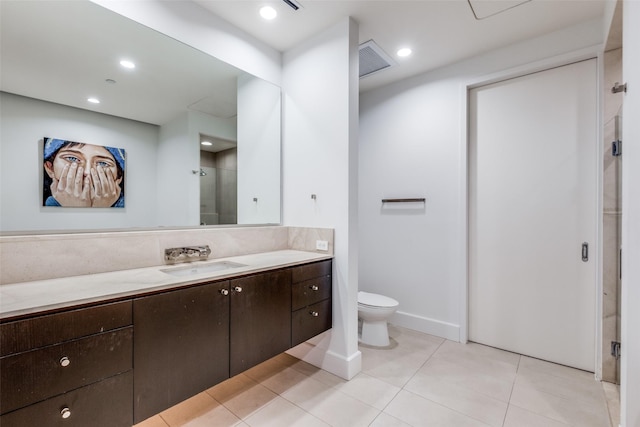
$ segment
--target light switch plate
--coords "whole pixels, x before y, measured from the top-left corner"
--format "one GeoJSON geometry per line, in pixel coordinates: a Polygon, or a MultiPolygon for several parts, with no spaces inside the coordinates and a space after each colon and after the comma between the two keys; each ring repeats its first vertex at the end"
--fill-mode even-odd
{"type": "Polygon", "coordinates": [[[327,251],[328,251],[328,241],[322,240],[316,240],[316,250],[327,251]]]}

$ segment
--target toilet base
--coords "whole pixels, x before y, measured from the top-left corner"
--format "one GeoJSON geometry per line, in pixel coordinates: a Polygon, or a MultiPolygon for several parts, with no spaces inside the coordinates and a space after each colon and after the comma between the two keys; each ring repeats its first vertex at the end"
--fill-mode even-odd
{"type": "Polygon", "coordinates": [[[362,325],[362,331],[359,340],[362,344],[371,345],[369,346],[385,347],[390,345],[387,321],[385,320],[363,320],[362,325]]]}

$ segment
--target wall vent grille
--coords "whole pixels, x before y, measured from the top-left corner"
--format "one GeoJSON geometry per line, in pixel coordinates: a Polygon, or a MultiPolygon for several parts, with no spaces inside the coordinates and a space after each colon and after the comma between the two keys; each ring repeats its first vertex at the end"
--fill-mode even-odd
{"type": "Polygon", "coordinates": [[[373,40],[370,40],[359,45],[359,77],[362,78],[396,65],[395,61],[392,60],[390,56],[385,53],[373,40]]]}

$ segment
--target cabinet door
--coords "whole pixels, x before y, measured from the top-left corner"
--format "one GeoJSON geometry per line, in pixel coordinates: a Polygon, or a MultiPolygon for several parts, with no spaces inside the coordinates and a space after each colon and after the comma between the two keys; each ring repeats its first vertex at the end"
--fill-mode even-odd
{"type": "Polygon", "coordinates": [[[291,270],[278,270],[234,280],[231,281],[230,354],[230,373],[232,377],[284,351],[288,350],[291,346],[291,270]]]}
{"type": "Polygon", "coordinates": [[[134,300],[133,312],[134,324],[134,419],[137,423],[228,378],[229,372],[229,296],[220,291],[228,291],[229,281],[224,281],[173,291],[134,300]]]}

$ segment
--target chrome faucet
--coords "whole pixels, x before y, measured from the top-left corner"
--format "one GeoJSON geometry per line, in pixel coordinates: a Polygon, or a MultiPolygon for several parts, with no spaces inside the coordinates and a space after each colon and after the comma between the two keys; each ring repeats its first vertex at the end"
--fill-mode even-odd
{"type": "Polygon", "coordinates": [[[172,248],[165,249],[165,260],[169,263],[188,262],[207,259],[211,252],[211,248],[207,245],[202,246],[195,246],[172,248]]]}

